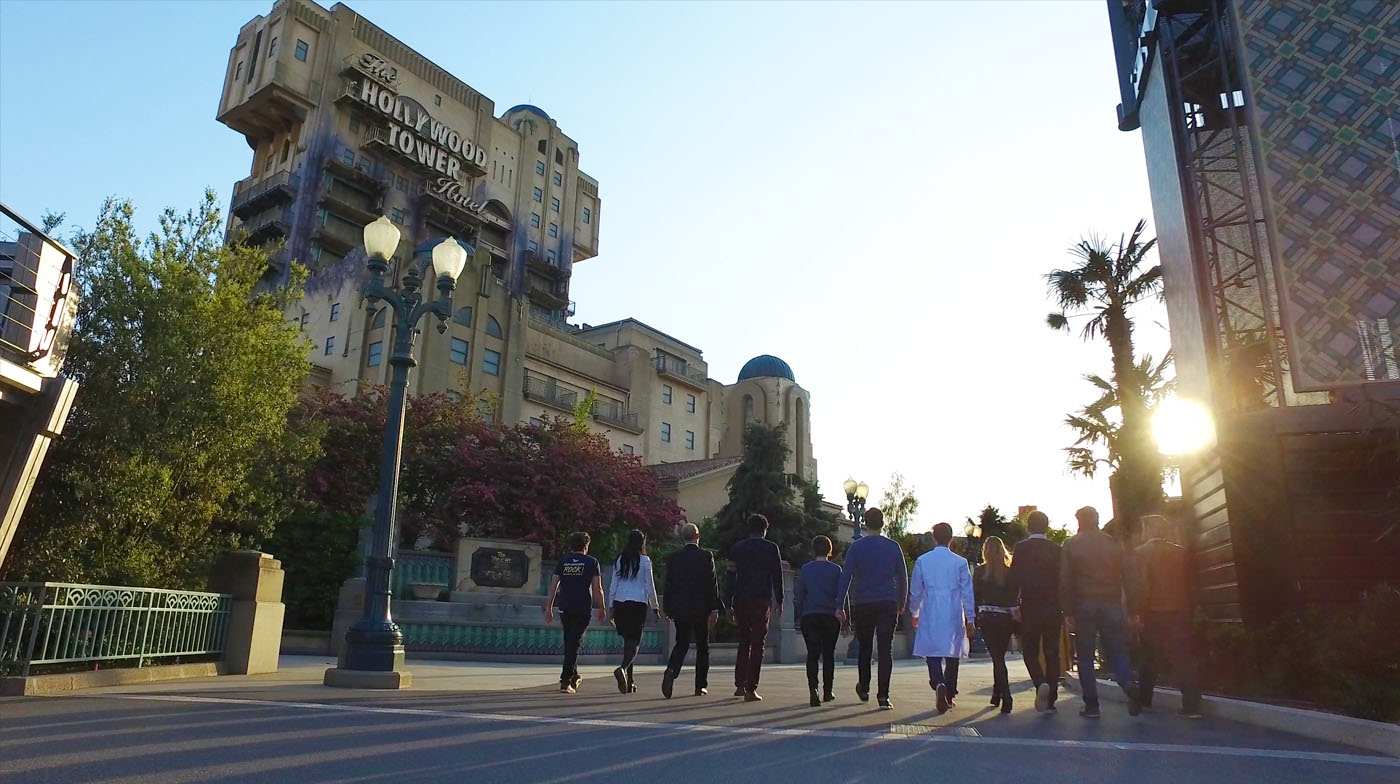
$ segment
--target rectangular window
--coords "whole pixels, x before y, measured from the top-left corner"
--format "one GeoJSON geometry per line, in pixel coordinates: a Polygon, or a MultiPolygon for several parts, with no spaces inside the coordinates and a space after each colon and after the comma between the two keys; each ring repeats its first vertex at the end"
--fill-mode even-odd
{"type": "Polygon", "coordinates": [[[467,364],[469,346],[468,341],[457,338],[451,338],[450,358],[453,363],[461,365],[467,364]]]}
{"type": "Polygon", "coordinates": [[[307,61],[309,52],[309,45],[305,40],[298,39],[296,43],[295,52],[296,59],[303,62],[307,61]]]}
{"type": "Polygon", "coordinates": [[[551,198],[551,210],[556,213],[560,211],[560,201],[556,198],[551,198]]]}
{"type": "Polygon", "coordinates": [[[406,178],[397,174],[395,177],[395,187],[402,192],[408,192],[408,182],[406,178]]]}
{"type": "Polygon", "coordinates": [[[528,421],[531,426],[539,427],[543,425],[543,421],[538,417],[530,417],[528,421]]]}
{"type": "Polygon", "coordinates": [[[494,376],[499,376],[500,372],[500,364],[501,356],[499,352],[489,349],[485,349],[483,359],[483,370],[486,374],[494,376]]]}
{"type": "Polygon", "coordinates": [[[591,210],[585,207],[582,211],[582,222],[585,224],[591,224],[591,210]]]}
{"type": "Polygon", "coordinates": [[[669,443],[671,440],[671,427],[669,423],[662,422],[661,425],[660,436],[662,442],[669,443]]]}
{"type": "Polygon", "coordinates": [[[439,94],[435,94],[434,99],[436,106],[441,106],[442,102],[442,96],[439,94]]]}
{"type": "Polygon", "coordinates": [[[533,189],[533,200],[536,202],[542,202],[543,193],[540,188],[537,187],[533,189]]]}
{"type": "Polygon", "coordinates": [[[329,321],[334,322],[339,320],[341,312],[341,303],[333,303],[330,312],[329,321]]]}
{"type": "Polygon", "coordinates": [[[550,223],[548,230],[549,236],[553,238],[558,236],[558,226],[554,223],[550,223]]]}
{"type": "Polygon", "coordinates": [[[335,336],[328,336],[325,341],[323,356],[330,356],[334,353],[335,336]]]}
{"type": "Polygon", "coordinates": [[[393,223],[399,224],[403,224],[405,219],[405,212],[400,208],[393,208],[391,211],[390,218],[393,223]]]}
{"type": "Polygon", "coordinates": [[[370,160],[367,156],[361,155],[357,164],[356,169],[362,172],[369,172],[371,164],[370,160]]]}
{"type": "Polygon", "coordinates": [[[562,186],[562,173],[557,170],[553,172],[553,184],[556,186],[562,186]]]}
{"type": "Polygon", "coordinates": [[[244,62],[240,60],[236,65],[235,80],[241,79],[244,62]]]}
{"type": "Polygon", "coordinates": [[[536,171],[538,175],[544,175],[546,170],[545,162],[537,160],[536,171]]]}
{"type": "Polygon", "coordinates": [[[267,58],[270,59],[276,55],[278,48],[278,43],[279,39],[277,36],[273,36],[270,41],[267,58]]]}
{"type": "Polygon", "coordinates": [[[687,394],[686,411],[689,413],[696,413],[696,397],[693,395],[687,394]]]}
{"type": "Polygon", "coordinates": [[[623,452],[630,455],[634,454],[634,447],[629,444],[625,444],[621,447],[623,452]]]}
{"type": "Polygon", "coordinates": [[[271,172],[275,164],[276,158],[275,154],[269,154],[266,159],[265,164],[265,173],[271,172]]]}
{"type": "Polygon", "coordinates": [[[690,450],[694,450],[695,446],[695,432],[687,430],[686,432],[685,443],[686,449],[690,450]]]}
{"type": "Polygon", "coordinates": [[[346,166],[354,166],[355,160],[355,155],[354,151],[348,148],[342,149],[341,159],[346,166]]]}
{"type": "Polygon", "coordinates": [[[310,313],[303,313],[300,318],[300,327],[305,328],[309,323],[310,317],[310,313]]]}
{"type": "Polygon", "coordinates": [[[541,216],[537,213],[532,213],[530,221],[532,227],[540,228],[541,222],[541,216]]]}
{"type": "Polygon", "coordinates": [[[555,249],[547,249],[546,253],[546,257],[549,262],[553,262],[557,261],[557,257],[555,249]]]}
{"type": "Polygon", "coordinates": [[[527,245],[527,249],[531,252],[538,252],[538,246],[537,242],[533,240],[529,240],[527,245]]]}
{"type": "Polygon", "coordinates": [[[379,341],[369,344],[367,354],[367,367],[376,367],[381,364],[383,343],[379,341]]]}
{"type": "Polygon", "coordinates": [[[663,404],[670,405],[672,404],[672,400],[673,388],[669,385],[663,385],[662,390],[662,395],[661,395],[663,404]]]}
{"type": "Polygon", "coordinates": [[[357,118],[352,117],[349,121],[348,127],[351,134],[358,134],[360,131],[360,124],[357,118]]]}

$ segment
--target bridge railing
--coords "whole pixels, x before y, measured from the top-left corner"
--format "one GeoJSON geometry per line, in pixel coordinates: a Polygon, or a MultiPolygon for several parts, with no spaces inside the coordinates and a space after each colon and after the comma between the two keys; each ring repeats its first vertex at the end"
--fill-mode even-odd
{"type": "Polygon", "coordinates": [[[134,660],[137,667],[176,657],[223,656],[232,598],[227,594],[113,586],[57,583],[8,583],[0,583],[0,675],[28,675],[32,666],[134,660]]]}

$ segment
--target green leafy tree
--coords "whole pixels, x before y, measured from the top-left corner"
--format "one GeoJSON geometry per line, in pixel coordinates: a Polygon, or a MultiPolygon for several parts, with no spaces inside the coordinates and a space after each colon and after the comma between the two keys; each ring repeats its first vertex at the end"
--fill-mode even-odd
{"type": "Polygon", "coordinates": [[[91,232],[74,237],[82,302],[64,372],[82,383],[62,439],[56,443],[22,520],[5,573],[11,579],[43,579],[182,588],[203,586],[210,565],[222,552],[267,538],[277,520],[264,512],[286,504],[265,495],[254,503],[237,500],[255,486],[260,460],[283,449],[287,418],[308,367],[307,348],[281,310],[299,291],[299,270],[291,287],[271,292],[257,288],[269,258],[264,250],[224,245],[224,223],[211,191],[185,216],[166,209],[156,232],[142,241],[133,229],[131,202],[108,200],[91,232]]]}
{"type": "Polygon", "coordinates": [[[747,517],[757,512],[768,518],[770,525],[768,538],[778,544],[785,559],[796,568],[811,558],[810,541],[817,535],[835,536],[838,519],[822,510],[821,496],[817,485],[785,473],[784,466],[788,453],[785,424],[773,427],[751,422],[743,433],[744,457],[728,483],[729,500],[716,516],[714,546],[719,554],[725,555],[736,541],[748,536],[747,517]]]}
{"type": "Polygon", "coordinates": [[[1098,238],[1084,239],[1070,250],[1082,263],[1071,269],[1056,269],[1045,276],[1052,296],[1060,309],[1047,315],[1047,323],[1052,329],[1068,331],[1070,316],[1083,314],[1089,317],[1080,334],[1085,341],[1103,337],[1109,344],[1113,370],[1112,379],[1121,418],[1119,437],[1119,463],[1110,483],[1117,513],[1130,520],[1149,513],[1161,502],[1161,463],[1151,437],[1148,407],[1139,388],[1133,382],[1135,359],[1131,307],[1139,301],[1160,295],[1162,280],[1161,265],[1146,267],[1146,258],[1157,240],[1142,238],[1147,224],[1141,220],[1130,234],[1113,246],[1098,238]]]}
{"type": "Polygon", "coordinates": [[[892,473],[882,496],[879,506],[883,514],[885,526],[885,535],[899,541],[907,531],[919,507],[919,501],[915,494],[915,487],[908,485],[904,476],[897,471],[892,473]]]}
{"type": "MultiPolygon", "coordinates": [[[[1099,397],[1093,402],[1066,418],[1065,422],[1078,434],[1074,445],[1065,448],[1070,471],[1092,478],[1101,465],[1114,474],[1121,468],[1123,446],[1119,394],[1115,385],[1099,376],[1088,374],[1083,377],[1099,391],[1099,397]]],[[[1169,352],[1160,363],[1155,363],[1151,355],[1146,355],[1135,364],[1130,378],[1145,403],[1149,417],[1175,387],[1175,379],[1166,379],[1166,372],[1173,362],[1173,355],[1169,352]]],[[[1159,462],[1164,472],[1171,466],[1159,462]]]]}
{"type": "Polygon", "coordinates": [[[1001,539],[1008,549],[1012,549],[1029,535],[1024,525],[1016,520],[1009,519],[997,508],[989,504],[979,513],[977,523],[981,528],[982,541],[991,536],[995,536],[1001,539]]]}

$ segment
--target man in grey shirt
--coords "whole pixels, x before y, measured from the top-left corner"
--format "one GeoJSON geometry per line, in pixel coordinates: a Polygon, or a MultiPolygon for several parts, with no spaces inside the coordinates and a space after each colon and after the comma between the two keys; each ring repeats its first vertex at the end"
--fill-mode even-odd
{"type": "Polygon", "coordinates": [[[1125,552],[1117,541],[1099,529],[1099,514],[1094,508],[1085,506],[1075,513],[1079,524],[1078,533],[1064,544],[1058,593],[1070,628],[1075,634],[1075,646],[1084,706],[1079,714],[1087,718],[1098,718],[1100,714],[1096,680],[1094,670],[1096,639],[1101,637],[1107,660],[1116,681],[1127,697],[1129,714],[1135,716],[1141,712],[1136,686],[1133,682],[1124,636],[1125,619],[1123,609],[1125,552]]]}

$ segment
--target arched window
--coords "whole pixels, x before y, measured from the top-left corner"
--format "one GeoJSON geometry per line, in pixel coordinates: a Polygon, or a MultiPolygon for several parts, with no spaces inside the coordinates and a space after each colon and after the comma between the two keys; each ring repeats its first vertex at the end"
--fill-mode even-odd
{"type": "Polygon", "coordinates": [[[755,420],[754,405],[754,401],[751,395],[746,394],[743,399],[745,423],[750,422],[755,420]]]}
{"type": "Polygon", "coordinates": [[[388,306],[379,308],[373,319],[372,328],[381,328],[385,326],[387,320],[388,310],[388,306]]]}
{"type": "Polygon", "coordinates": [[[284,163],[288,161],[290,153],[290,144],[289,140],[284,140],[283,147],[282,145],[280,160],[284,163]]]}
{"type": "Polygon", "coordinates": [[[464,306],[457,309],[454,315],[454,320],[457,324],[468,327],[472,326],[472,318],[473,312],[471,306],[464,306]]]}
{"type": "Polygon", "coordinates": [[[486,327],[486,332],[488,336],[504,339],[503,331],[499,323],[495,317],[488,314],[488,319],[486,327]]]}
{"type": "Polygon", "coordinates": [[[805,429],[804,402],[801,397],[797,397],[794,404],[795,424],[793,431],[794,435],[794,451],[796,472],[799,476],[803,475],[805,463],[805,429]]]}

